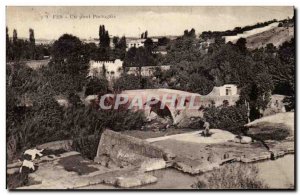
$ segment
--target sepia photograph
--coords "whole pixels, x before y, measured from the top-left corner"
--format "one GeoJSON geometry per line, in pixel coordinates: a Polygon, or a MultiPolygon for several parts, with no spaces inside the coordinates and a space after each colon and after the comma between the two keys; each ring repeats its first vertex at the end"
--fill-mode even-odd
{"type": "Polygon", "coordinates": [[[130,190],[134,191],[153,190],[296,190],[295,128],[296,90],[295,24],[296,7],[290,6],[16,6],[6,6],[6,72],[6,187],[9,191],[42,190],[130,190]]]}

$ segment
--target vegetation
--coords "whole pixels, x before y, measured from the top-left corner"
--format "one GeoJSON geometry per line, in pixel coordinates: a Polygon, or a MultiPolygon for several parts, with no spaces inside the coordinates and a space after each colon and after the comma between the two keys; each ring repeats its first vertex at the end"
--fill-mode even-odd
{"type": "Polygon", "coordinates": [[[256,166],[255,165],[235,164],[229,164],[217,170],[215,170],[205,175],[205,179],[201,180],[198,181],[195,185],[196,188],[201,189],[268,189],[268,186],[263,183],[258,177],[258,170],[256,166]]]}
{"type": "Polygon", "coordinates": [[[140,89],[145,89],[154,88],[155,86],[155,85],[151,79],[151,77],[141,77],[129,74],[124,74],[114,82],[114,89],[117,91],[127,90],[140,89]]]}
{"type": "Polygon", "coordinates": [[[10,39],[9,34],[9,30],[10,29],[6,28],[6,57],[7,61],[11,61],[30,60],[39,60],[44,59],[45,56],[49,57],[50,53],[50,46],[41,44],[42,45],[36,45],[35,40],[34,34],[34,30],[33,29],[29,29],[29,39],[27,40],[19,39],[18,36],[17,31],[15,28],[13,31],[13,37],[14,38],[10,39]]]}
{"type": "MultiPolygon", "coordinates": [[[[240,100],[236,107],[225,104],[220,108],[212,107],[205,110],[205,117],[210,123],[212,128],[220,128],[235,132],[241,132],[244,124],[248,122],[247,110],[245,104],[249,105],[251,121],[259,117],[269,102],[270,96],[274,93],[282,94],[288,96],[285,100],[289,110],[295,109],[295,39],[284,43],[278,48],[271,44],[266,47],[250,51],[246,48],[246,39],[240,39],[235,44],[227,43],[220,37],[220,33],[202,33],[201,38],[214,38],[207,50],[200,49],[204,39],[196,39],[195,29],[185,30],[182,36],[173,41],[165,37],[159,39],[158,45],[167,47],[167,55],[164,56],[153,54],[154,43],[145,31],[142,36],[146,39],[145,47],[133,48],[126,51],[126,37],[113,37],[114,48],[110,46],[109,33],[102,24],[99,29],[100,44],[85,44],[77,37],[67,34],[62,35],[52,46],[37,46],[34,34],[34,30],[30,28],[28,41],[20,40],[15,29],[11,38],[6,30],[7,52],[6,82],[7,96],[7,125],[8,159],[13,159],[21,150],[46,142],[64,139],[76,139],[74,147],[81,151],[88,151],[98,145],[97,141],[103,129],[108,128],[118,131],[141,128],[145,119],[143,113],[124,110],[102,110],[94,105],[85,107],[82,101],[87,95],[101,95],[107,93],[110,86],[103,73],[102,78],[88,78],[89,60],[107,60],[119,58],[124,60],[124,69],[130,67],[138,67],[138,76],[124,74],[113,83],[113,94],[128,89],[140,89],[153,88],[162,86],[206,95],[212,90],[213,86],[220,86],[226,84],[236,84],[240,90],[240,100]],[[25,59],[38,59],[42,56],[51,54],[51,60],[49,66],[34,70],[24,65],[21,61],[25,59]],[[162,71],[158,68],[155,74],[156,80],[141,75],[141,66],[172,65],[169,71],[162,71]],[[63,107],[58,104],[57,99],[67,99],[70,103],[69,107],[63,107]]],[[[222,32],[229,34],[251,29],[252,27],[236,28],[233,32],[222,32]]]]}
{"type": "MultiPolygon", "coordinates": [[[[109,128],[118,131],[140,128],[144,120],[144,115],[138,112],[111,110],[100,110],[92,105],[85,107],[81,101],[80,96],[85,93],[85,95],[107,93],[107,87],[108,83],[105,78],[99,79],[91,79],[87,78],[89,56],[85,52],[85,45],[76,37],[65,34],[58,39],[53,45],[52,56],[49,66],[34,70],[20,63],[7,64],[7,78],[6,82],[8,96],[7,97],[7,125],[8,155],[9,161],[16,157],[21,150],[47,142],[65,139],[71,139],[76,140],[90,136],[94,136],[99,139],[101,133],[104,128],[109,128]],[[70,101],[70,107],[63,107],[58,104],[57,97],[64,97],[70,101]]],[[[77,144],[79,150],[84,150],[87,148],[82,144],[77,144]]],[[[94,143],[93,147],[98,144],[94,143]]]]}
{"type": "Polygon", "coordinates": [[[278,21],[274,19],[272,20],[261,23],[258,23],[254,25],[242,27],[236,27],[232,30],[222,31],[206,31],[202,32],[201,37],[201,38],[205,39],[218,37],[227,36],[232,36],[243,33],[243,32],[255,29],[255,28],[259,28],[267,26],[272,23],[276,22],[278,21]]]}
{"type": "Polygon", "coordinates": [[[266,47],[251,51],[246,48],[246,39],[242,38],[237,41],[236,44],[229,43],[225,44],[225,41],[219,37],[215,37],[213,43],[211,43],[206,53],[201,53],[201,49],[199,49],[200,41],[189,35],[190,31],[185,31],[184,35],[170,43],[167,54],[162,61],[162,64],[172,64],[171,69],[160,74],[159,77],[161,83],[166,82],[170,88],[199,93],[203,95],[207,94],[212,90],[213,86],[221,86],[225,84],[236,84],[240,90],[240,98],[239,105],[249,104],[250,110],[250,121],[261,117],[262,110],[265,110],[273,93],[287,95],[286,101],[290,110],[294,108],[294,96],[295,48],[295,43],[294,39],[277,48],[270,44],[266,47]]]}
{"type": "Polygon", "coordinates": [[[210,127],[213,128],[225,129],[235,134],[239,134],[244,132],[245,130],[244,126],[248,121],[247,112],[247,108],[244,106],[228,106],[224,105],[220,107],[217,107],[213,106],[205,109],[204,112],[204,117],[206,121],[210,123],[210,127]]]}

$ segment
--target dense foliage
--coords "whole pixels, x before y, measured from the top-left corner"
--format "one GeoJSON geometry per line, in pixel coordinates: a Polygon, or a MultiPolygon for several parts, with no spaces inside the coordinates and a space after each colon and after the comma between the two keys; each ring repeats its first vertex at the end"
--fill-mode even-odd
{"type": "Polygon", "coordinates": [[[235,134],[239,134],[244,132],[245,130],[244,126],[248,121],[247,112],[247,108],[244,106],[225,106],[217,107],[211,106],[213,107],[206,108],[204,112],[204,117],[207,122],[209,122],[211,128],[225,129],[235,134]]]}
{"type": "MultiPolygon", "coordinates": [[[[52,58],[49,66],[34,70],[18,62],[7,64],[7,78],[6,82],[7,90],[7,123],[8,157],[10,161],[16,155],[25,148],[32,147],[47,142],[65,139],[70,139],[77,140],[92,136],[99,138],[102,130],[108,128],[118,131],[134,129],[140,128],[145,119],[143,113],[138,112],[111,110],[99,110],[92,106],[84,106],[82,100],[86,95],[107,93],[108,81],[104,78],[97,79],[87,77],[88,67],[88,57],[84,52],[85,45],[76,37],[67,34],[60,37],[53,45],[52,58]],[[59,99],[66,99],[71,103],[67,106],[61,106],[58,102],[59,99]]],[[[77,148],[82,148],[81,144],[77,144],[77,148]]]]}
{"type": "Polygon", "coordinates": [[[13,35],[12,40],[9,36],[9,30],[10,29],[6,28],[6,57],[7,61],[20,60],[40,60],[45,58],[43,57],[49,57],[50,53],[50,46],[47,44],[42,44],[36,45],[36,43],[34,35],[34,31],[33,29],[29,29],[29,39],[25,40],[21,39],[19,39],[17,34],[17,30],[13,29],[13,35]]]}
{"type": "MultiPolygon", "coordinates": [[[[15,29],[11,40],[7,32],[6,36],[8,61],[6,69],[7,107],[7,128],[8,154],[10,159],[22,149],[46,142],[62,139],[71,139],[76,140],[76,147],[83,151],[87,149],[88,142],[93,136],[98,139],[103,129],[110,128],[116,131],[140,128],[145,119],[143,114],[139,112],[108,110],[104,111],[92,106],[84,106],[83,100],[89,95],[99,95],[107,93],[109,88],[115,93],[129,89],[142,89],[164,87],[198,93],[205,96],[216,86],[227,84],[236,84],[240,90],[240,99],[237,106],[210,107],[205,110],[204,117],[210,123],[212,128],[222,128],[237,133],[242,132],[244,124],[248,122],[248,108],[244,105],[249,105],[251,121],[259,117],[269,102],[272,93],[287,95],[285,99],[289,111],[295,108],[295,39],[284,43],[278,48],[271,44],[263,48],[248,50],[246,46],[247,39],[240,39],[234,44],[225,42],[219,33],[202,33],[201,39],[197,39],[195,29],[185,30],[183,35],[174,40],[164,37],[159,39],[158,46],[164,46],[168,50],[166,55],[155,54],[153,50],[156,46],[146,32],[142,36],[146,39],[144,47],[126,49],[126,37],[114,37],[112,41],[114,47],[111,47],[108,31],[101,25],[99,29],[99,46],[93,43],[85,44],[77,37],[68,34],[64,34],[49,47],[35,45],[34,30],[30,30],[29,41],[19,40],[15,29]],[[108,82],[104,75],[100,78],[88,78],[89,60],[109,60],[117,58],[124,59],[124,70],[129,67],[138,67],[137,76],[124,73],[112,83],[108,82]],[[48,66],[34,70],[24,65],[21,61],[25,59],[38,59],[43,56],[51,54],[51,59],[48,66]],[[169,70],[163,71],[158,68],[154,74],[155,78],[143,77],[141,73],[141,66],[154,66],[157,65],[171,65],[169,70]],[[57,101],[66,99],[70,102],[69,106],[62,106],[57,101]],[[209,44],[205,42],[204,37],[215,39],[209,44]],[[38,53],[40,46],[43,54],[38,53]]],[[[224,32],[230,34],[245,31],[257,26],[251,27],[237,28],[232,32],[224,32]]],[[[95,139],[92,145],[97,145],[95,139]]],[[[268,25],[263,23],[258,26],[268,25]]]]}

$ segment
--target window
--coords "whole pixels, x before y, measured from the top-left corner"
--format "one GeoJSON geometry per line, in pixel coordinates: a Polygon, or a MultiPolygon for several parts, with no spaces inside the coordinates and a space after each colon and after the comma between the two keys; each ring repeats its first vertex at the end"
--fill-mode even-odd
{"type": "Polygon", "coordinates": [[[228,95],[232,95],[232,91],[230,87],[226,87],[226,93],[227,97],[228,95]]]}

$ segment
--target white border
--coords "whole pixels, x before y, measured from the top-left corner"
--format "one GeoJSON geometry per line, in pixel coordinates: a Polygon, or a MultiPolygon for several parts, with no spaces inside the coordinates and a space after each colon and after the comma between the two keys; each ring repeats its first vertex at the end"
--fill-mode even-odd
{"type": "MultiPolygon", "coordinates": [[[[10,193],[5,189],[6,177],[6,162],[5,164],[6,156],[6,146],[5,139],[6,135],[5,130],[6,132],[5,123],[6,125],[5,116],[5,104],[6,106],[5,97],[6,97],[5,90],[5,29],[5,6],[10,5],[21,5],[28,6],[32,5],[49,6],[64,6],[62,5],[71,6],[89,5],[92,6],[102,6],[106,5],[117,6],[123,5],[124,6],[157,6],[155,5],[164,6],[194,6],[238,6],[276,6],[294,6],[299,9],[300,0],[266,0],[262,1],[256,0],[249,1],[231,0],[224,1],[220,0],[207,0],[203,1],[189,0],[180,1],[176,0],[153,0],[149,1],[135,0],[111,0],[107,1],[87,0],[82,1],[78,0],[49,0],[45,1],[39,0],[27,0],[26,2],[23,0],[0,0],[0,21],[1,25],[0,36],[0,43],[2,43],[0,47],[0,58],[1,62],[0,79],[1,80],[0,85],[0,103],[1,101],[0,107],[1,131],[0,142],[1,146],[0,147],[0,183],[1,193],[10,193]]],[[[97,193],[106,194],[125,193],[127,192],[95,192],[97,193]]],[[[174,192],[164,192],[152,191],[157,194],[167,193],[169,194],[174,192]]],[[[251,194],[262,194],[265,192],[251,192],[251,194]]],[[[59,194],[64,193],[73,193],[71,192],[54,192],[59,194]]],[[[50,192],[36,192],[39,194],[45,194],[50,192]]],[[[76,192],[76,194],[84,194],[87,192],[76,192]]],[[[221,192],[210,192],[210,194],[218,194],[221,192]]],[[[299,179],[298,177],[296,186],[299,187],[299,179]]],[[[299,49],[297,49],[297,56],[299,56],[299,49]]],[[[297,70],[297,75],[299,75],[299,66],[297,70]]],[[[297,86],[297,90],[299,93],[299,83],[297,86]]],[[[299,131],[298,133],[297,139],[299,143],[299,131]]],[[[207,193],[202,191],[196,193],[207,193]]],[[[297,38],[299,34],[299,31],[297,31],[297,38]]],[[[299,95],[297,99],[299,105],[299,95]]],[[[299,115],[298,113],[297,120],[298,122],[299,115]]],[[[297,152],[297,156],[299,156],[299,152],[297,152]]],[[[189,193],[187,192],[179,192],[182,193],[189,193]]],[[[228,193],[234,193],[233,191],[228,193]]],[[[134,192],[137,193],[142,193],[140,192],[134,192]]],[[[298,27],[298,21],[297,24],[298,27]]],[[[298,84],[298,78],[297,81],[298,84]]]]}

